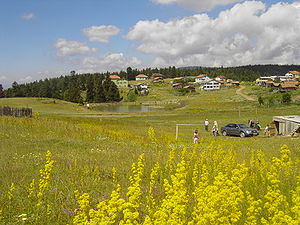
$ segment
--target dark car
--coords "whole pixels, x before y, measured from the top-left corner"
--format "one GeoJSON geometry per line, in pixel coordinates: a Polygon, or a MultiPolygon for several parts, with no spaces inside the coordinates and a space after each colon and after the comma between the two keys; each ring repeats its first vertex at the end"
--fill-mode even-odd
{"type": "Polygon", "coordinates": [[[251,128],[245,124],[237,123],[231,123],[221,128],[221,132],[223,135],[224,136],[230,135],[235,136],[245,137],[246,136],[256,136],[260,133],[255,129],[251,128]]]}

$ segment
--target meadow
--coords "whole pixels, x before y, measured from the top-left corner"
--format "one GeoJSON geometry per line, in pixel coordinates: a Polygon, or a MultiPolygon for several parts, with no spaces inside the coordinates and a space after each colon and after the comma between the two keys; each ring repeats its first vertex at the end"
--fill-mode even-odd
{"type": "MultiPolygon", "coordinates": [[[[220,127],[230,122],[246,122],[250,119],[257,120],[264,126],[272,120],[272,116],[299,114],[299,105],[295,103],[287,105],[261,106],[256,102],[247,101],[235,94],[236,88],[225,89],[212,92],[197,92],[182,96],[174,95],[174,91],[165,84],[155,86],[148,96],[138,97],[137,102],[142,103],[175,99],[181,102],[180,106],[166,105],[166,109],[143,113],[104,113],[78,105],[53,99],[31,98],[0,99],[0,106],[31,107],[36,114],[31,118],[0,117],[0,169],[1,173],[0,190],[0,224],[299,224],[300,215],[299,138],[283,137],[266,137],[262,135],[248,138],[213,136],[201,126],[180,127],[179,140],[175,140],[175,124],[203,124],[206,118],[211,122],[218,121],[220,127]],[[192,144],[192,135],[195,128],[200,130],[200,144],[192,144]]],[[[248,85],[244,92],[255,97],[255,88],[248,85]]]]}

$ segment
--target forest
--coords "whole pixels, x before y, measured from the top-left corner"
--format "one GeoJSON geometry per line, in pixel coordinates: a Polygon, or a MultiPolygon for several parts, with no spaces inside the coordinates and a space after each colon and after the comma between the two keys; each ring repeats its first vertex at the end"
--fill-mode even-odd
{"type": "Polygon", "coordinates": [[[94,102],[98,103],[103,102],[113,102],[122,100],[117,86],[109,79],[109,75],[113,74],[118,75],[123,79],[132,80],[139,74],[144,74],[150,76],[154,73],[159,73],[163,74],[165,78],[171,78],[185,76],[195,76],[201,74],[207,74],[213,78],[217,76],[225,76],[227,79],[231,79],[239,81],[254,81],[260,76],[283,75],[289,71],[293,70],[300,71],[300,65],[273,65],[250,65],[235,67],[205,67],[193,66],[176,68],[175,66],[157,69],[157,68],[133,69],[129,66],[126,71],[112,72],[89,74],[76,74],[75,71],[71,71],[69,75],[46,79],[24,84],[18,84],[17,82],[13,82],[12,87],[4,91],[0,83],[0,97],[45,97],[61,99],[72,102],[80,103],[87,102],[94,102]]]}

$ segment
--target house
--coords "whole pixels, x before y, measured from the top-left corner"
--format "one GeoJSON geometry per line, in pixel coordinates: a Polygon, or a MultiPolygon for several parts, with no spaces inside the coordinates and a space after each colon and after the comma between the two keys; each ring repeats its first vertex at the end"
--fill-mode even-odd
{"type": "Polygon", "coordinates": [[[163,83],[164,81],[162,77],[157,77],[153,78],[153,81],[151,82],[156,83],[163,83]]]}
{"type": "Polygon", "coordinates": [[[143,74],[140,74],[138,75],[134,78],[138,81],[147,80],[148,78],[148,76],[143,74]]]}
{"type": "Polygon", "coordinates": [[[184,84],[182,83],[176,83],[172,85],[173,89],[180,89],[184,87],[184,84]]]}
{"type": "Polygon", "coordinates": [[[205,90],[219,90],[221,85],[220,83],[214,80],[209,80],[211,81],[206,82],[202,84],[201,83],[200,89],[205,90]]]}
{"type": "Polygon", "coordinates": [[[191,85],[187,85],[182,88],[189,91],[188,92],[192,93],[190,92],[196,92],[195,87],[194,87],[191,85]]]}
{"type": "Polygon", "coordinates": [[[287,92],[296,90],[298,87],[295,83],[285,82],[284,83],[280,83],[279,88],[279,92],[287,92]]]}
{"type": "Polygon", "coordinates": [[[110,75],[109,78],[116,84],[118,88],[123,87],[128,87],[128,81],[124,79],[122,79],[117,75],[110,75]]]}
{"type": "Polygon", "coordinates": [[[145,83],[137,83],[139,84],[135,84],[135,88],[136,87],[139,89],[148,89],[149,88],[147,84],[145,83]]]}
{"type": "Polygon", "coordinates": [[[195,82],[199,84],[204,83],[205,83],[211,80],[208,76],[209,75],[203,74],[201,74],[195,77],[195,82]]]}
{"type": "Polygon", "coordinates": [[[152,76],[153,81],[155,78],[159,78],[163,79],[163,75],[159,73],[153,73],[152,76]]]}
{"type": "Polygon", "coordinates": [[[300,115],[295,115],[293,116],[275,116],[273,117],[273,121],[275,128],[276,134],[283,135],[288,135],[294,133],[294,132],[299,133],[300,131],[300,115]]]}
{"type": "Polygon", "coordinates": [[[181,81],[185,78],[183,77],[175,77],[174,79],[173,77],[173,82],[172,80],[173,84],[179,82],[177,81],[181,81]]]}
{"type": "Polygon", "coordinates": [[[300,78],[300,72],[298,71],[287,71],[289,72],[284,75],[286,76],[290,76],[297,79],[300,78]]]}
{"type": "Polygon", "coordinates": [[[240,84],[240,82],[238,81],[233,81],[231,82],[232,86],[239,86],[240,84]]]}
{"type": "Polygon", "coordinates": [[[214,79],[219,82],[224,82],[226,80],[225,76],[218,76],[214,79]]]}

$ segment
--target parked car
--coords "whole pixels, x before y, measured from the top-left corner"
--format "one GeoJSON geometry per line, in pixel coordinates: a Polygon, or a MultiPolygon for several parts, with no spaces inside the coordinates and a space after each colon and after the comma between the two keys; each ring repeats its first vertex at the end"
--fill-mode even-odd
{"type": "Polygon", "coordinates": [[[223,135],[224,136],[230,136],[228,135],[244,137],[249,136],[256,136],[260,133],[255,129],[251,128],[245,124],[237,123],[231,123],[223,127],[221,127],[221,132],[223,135]]]}

